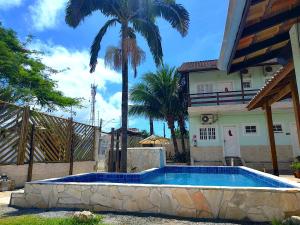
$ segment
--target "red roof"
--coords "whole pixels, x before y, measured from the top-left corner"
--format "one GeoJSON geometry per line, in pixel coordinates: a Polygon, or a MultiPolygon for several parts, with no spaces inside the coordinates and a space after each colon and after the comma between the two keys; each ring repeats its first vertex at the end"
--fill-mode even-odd
{"type": "Polygon", "coordinates": [[[217,70],[218,70],[217,65],[217,60],[205,60],[207,61],[203,61],[187,62],[182,64],[178,69],[179,72],[187,72],[200,71],[217,70]]]}

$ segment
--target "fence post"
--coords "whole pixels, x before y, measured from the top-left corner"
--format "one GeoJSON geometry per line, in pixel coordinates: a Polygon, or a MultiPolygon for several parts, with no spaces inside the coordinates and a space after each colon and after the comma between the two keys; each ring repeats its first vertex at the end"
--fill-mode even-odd
{"type": "Polygon", "coordinates": [[[93,159],[96,163],[96,167],[95,170],[97,171],[98,164],[99,158],[99,151],[100,137],[100,133],[99,128],[95,126],[94,129],[94,152],[93,159]]]}
{"type": "Polygon", "coordinates": [[[30,113],[30,108],[28,107],[24,107],[22,118],[22,122],[21,124],[19,142],[18,146],[17,159],[17,165],[22,165],[24,164],[26,148],[27,141],[28,129],[30,113]]]}
{"type": "Polygon", "coordinates": [[[111,128],[111,141],[110,145],[109,158],[108,172],[113,172],[113,160],[114,156],[113,158],[114,148],[114,128],[111,128]]]}
{"type": "Polygon", "coordinates": [[[69,171],[69,175],[72,175],[73,173],[74,156],[74,151],[73,138],[74,140],[73,135],[74,135],[73,124],[73,120],[71,117],[68,122],[68,135],[69,133],[68,142],[68,153],[69,157],[68,160],[70,164],[69,171]]]}
{"type": "Polygon", "coordinates": [[[116,172],[119,172],[120,170],[120,154],[119,149],[120,137],[120,133],[121,132],[117,131],[116,148],[116,172]]]}
{"type": "Polygon", "coordinates": [[[30,147],[29,160],[28,171],[27,178],[27,182],[33,181],[32,180],[32,176],[33,166],[34,156],[35,142],[34,144],[35,140],[34,141],[35,137],[35,134],[36,128],[34,123],[33,123],[30,136],[30,147]]]}

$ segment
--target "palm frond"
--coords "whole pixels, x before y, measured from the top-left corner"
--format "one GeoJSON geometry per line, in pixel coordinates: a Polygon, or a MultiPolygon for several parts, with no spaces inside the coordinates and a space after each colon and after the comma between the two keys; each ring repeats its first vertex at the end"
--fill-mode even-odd
{"type": "Polygon", "coordinates": [[[159,30],[157,25],[151,21],[143,18],[144,17],[136,17],[130,22],[132,22],[134,29],[138,32],[145,38],[147,42],[155,62],[157,66],[161,64],[163,59],[163,55],[161,43],[161,38],[159,30]]]}
{"type": "Polygon", "coordinates": [[[187,35],[189,24],[190,19],[189,18],[189,14],[187,10],[180,4],[175,3],[175,1],[158,0],[154,0],[153,3],[153,10],[156,16],[158,16],[162,17],[170,23],[172,27],[178,30],[182,36],[183,36],[187,35]]]}
{"type": "Polygon", "coordinates": [[[104,59],[105,66],[108,66],[113,69],[119,71],[121,69],[122,65],[122,54],[121,49],[113,46],[109,46],[106,51],[104,59]]]}
{"type": "Polygon", "coordinates": [[[111,7],[111,0],[69,0],[67,4],[65,20],[68,25],[74,28],[78,26],[80,22],[84,20],[84,18],[92,14],[94,11],[99,10],[105,15],[110,16],[115,16],[112,14],[115,14],[112,8],[111,7]]]}
{"type": "Polygon", "coordinates": [[[96,67],[98,55],[100,48],[100,44],[102,40],[102,39],[106,32],[109,27],[115,25],[118,21],[118,19],[110,19],[112,20],[108,20],[100,30],[96,36],[91,47],[90,52],[91,57],[90,58],[90,73],[94,72],[96,67]]]}

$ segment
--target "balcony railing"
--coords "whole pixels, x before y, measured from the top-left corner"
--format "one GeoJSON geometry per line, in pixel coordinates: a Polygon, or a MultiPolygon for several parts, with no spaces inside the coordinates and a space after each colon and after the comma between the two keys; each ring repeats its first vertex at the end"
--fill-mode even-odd
{"type": "Polygon", "coordinates": [[[218,105],[239,104],[244,104],[249,102],[256,94],[259,90],[257,89],[253,89],[251,90],[238,91],[220,92],[200,93],[190,94],[189,97],[189,106],[199,106],[218,105]]]}

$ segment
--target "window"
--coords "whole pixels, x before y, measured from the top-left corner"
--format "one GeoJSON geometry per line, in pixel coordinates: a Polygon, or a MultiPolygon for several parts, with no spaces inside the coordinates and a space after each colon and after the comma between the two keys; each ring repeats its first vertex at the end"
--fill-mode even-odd
{"type": "Polygon", "coordinates": [[[208,93],[213,92],[213,84],[211,83],[200,83],[202,84],[198,84],[197,87],[197,92],[200,93],[208,93]]]}
{"type": "Polygon", "coordinates": [[[216,140],[216,128],[214,127],[204,127],[200,128],[200,140],[216,140]]]}
{"type": "Polygon", "coordinates": [[[207,128],[200,128],[200,140],[207,140],[207,128]]]}
{"type": "Polygon", "coordinates": [[[257,126],[255,125],[247,125],[245,126],[244,127],[244,134],[249,135],[257,134],[257,126]]]}
{"type": "Polygon", "coordinates": [[[283,133],[283,129],[281,124],[274,124],[273,127],[274,133],[283,133]]]}
{"type": "Polygon", "coordinates": [[[246,89],[250,89],[252,87],[251,84],[251,80],[245,80],[247,81],[243,81],[243,88],[246,89]]]}

